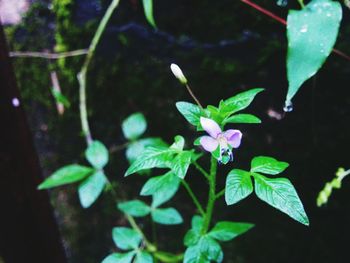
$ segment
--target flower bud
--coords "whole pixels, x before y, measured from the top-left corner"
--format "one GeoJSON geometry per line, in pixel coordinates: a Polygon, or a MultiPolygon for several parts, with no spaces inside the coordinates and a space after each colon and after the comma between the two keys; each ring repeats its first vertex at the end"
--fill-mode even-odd
{"type": "Polygon", "coordinates": [[[177,79],[183,84],[187,84],[187,80],[179,66],[175,64],[171,64],[171,66],[170,67],[172,72],[177,79]]]}

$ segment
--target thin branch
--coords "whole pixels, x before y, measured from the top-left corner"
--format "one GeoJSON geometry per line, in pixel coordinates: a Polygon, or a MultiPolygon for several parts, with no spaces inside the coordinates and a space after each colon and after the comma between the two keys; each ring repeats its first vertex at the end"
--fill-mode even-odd
{"type": "Polygon", "coordinates": [[[225,193],[225,189],[221,190],[221,191],[217,193],[216,198],[217,199],[224,195],[225,193]]]}
{"type": "Polygon", "coordinates": [[[66,52],[56,53],[44,52],[20,51],[14,51],[10,52],[10,57],[16,57],[35,58],[40,58],[52,60],[57,59],[70,57],[86,55],[88,52],[88,50],[86,49],[80,49],[78,50],[70,51],[66,52]]]}
{"type": "Polygon", "coordinates": [[[199,201],[193,192],[189,184],[184,180],[181,181],[183,185],[189,194],[201,215],[204,216],[205,214],[204,210],[199,201]]]}
{"type": "Polygon", "coordinates": [[[196,161],[194,162],[193,163],[197,170],[201,172],[206,178],[207,179],[209,179],[210,175],[209,177],[209,173],[204,170],[202,166],[200,166],[196,161]]]}
{"type": "Polygon", "coordinates": [[[194,94],[192,90],[188,84],[186,83],[185,85],[187,90],[191,96],[200,108],[202,111],[203,109],[203,107],[196,96],[194,94]]]}

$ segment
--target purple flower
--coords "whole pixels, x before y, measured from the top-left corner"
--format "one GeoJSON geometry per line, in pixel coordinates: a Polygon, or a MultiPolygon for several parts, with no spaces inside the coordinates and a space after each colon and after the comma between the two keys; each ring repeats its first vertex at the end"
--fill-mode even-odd
{"type": "Polygon", "coordinates": [[[205,150],[209,152],[214,152],[220,146],[220,156],[218,160],[220,163],[223,155],[229,155],[231,162],[233,159],[231,148],[238,148],[241,142],[242,134],[239,130],[230,129],[223,132],[218,124],[214,120],[207,118],[201,117],[200,122],[203,128],[210,136],[202,136],[200,139],[200,144],[205,150]]]}

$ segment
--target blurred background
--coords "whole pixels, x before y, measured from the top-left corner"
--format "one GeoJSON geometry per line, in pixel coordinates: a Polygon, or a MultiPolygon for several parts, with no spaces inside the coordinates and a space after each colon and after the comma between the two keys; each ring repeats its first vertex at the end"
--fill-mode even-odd
{"type": "MultiPolygon", "coordinates": [[[[227,172],[234,167],[248,169],[251,158],[256,155],[270,155],[291,164],[284,175],[294,183],[310,219],[310,227],[303,226],[258,200],[254,195],[236,205],[227,207],[222,199],[217,208],[214,218],[255,223],[255,228],[231,242],[224,244],[225,262],[245,263],[256,262],[349,262],[348,244],[350,233],[350,180],[345,179],[342,188],[334,192],[328,204],[318,209],[316,203],[317,195],[327,181],[332,179],[338,167],[349,168],[350,100],[349,82],[350,62],[333,54],[315,77],[307,81],[294,99],[294,111],[285,115],[282,109],[287,87],[285,60],[287,45],[284,26],[239,1],[179,0],[154,0],[154,14],[158,30],[152,28],[145,19],[141,0],[123,0],[113,16],[98,47],[88,75],[88,112],[94,136],[112,148],[126,142],[120,127],[123,119],[135,112],[143,112],[148,122],[147,135],[161,137],[170,144],[177,133],[186,137],[189,148],[198,134],[175,109],[175,102],[180,100],[191,101],[191,97],[172,75],[169,69],[170,62],[180,65],[197,96],[204,105],[216,105],[220,100],[253,87],[263,87],[266,91],[257,97],[247,111],[260,117],[264,123],[257,125],[236,125],[244,134],[242,145],[236,153],[234,163],[219,168],[220,185],[224,184],[227,172]]],[[[85,142],[81,134],[78,105],[78,84],[76,78],[84,59],[84,55],[55,60],[33,58],[13,57],[12,62],[42,168],[46,177],[63,165],[76,162],[84,163],[85,142]],[[61,91],[69,100],[71,105],[59,114],[51,91],[53,71],[57,77],[61,91]]],[[[106,0],[0,0],[0,18],[4,25],[10,51],[63,52],[87,48],[98,24],[110,1],[106,0]]],[[[108,194],[102,196],[92,208],[84,210],[80,207],[74,185],[51,190],[50,194],[66,252],[71,263],[99,263],[114,247],[111,237],[111,228],[126,223],[108,194]]],[[[109,179],[118,185],[119,197],[131,199],[137,197],[145,178],[138,176],[122,177],[128,166],[123,150],[111,154],[111,161],[106,170],[109,179]]],[[[180,253],[183,248],[181,239],[190,223],[187,219],[183,225],[160,228],[159,241],[165,249],[180,253]]],[[[336,47],[350,55],[350,10],[344,7],[344,17],[336,47]]],[[[298,7],[296,1],[259,0],[258,4],[285,18],[289,9],[298,7]]],[[[171,202],[188,219],[195,209],[184,190],[180,191],[171,202]]],[[[202,201],[206,201],[205,183],[194,169],[190,169],[189,181],[202,201]]],[[[145,222],[146,233],[150,228],[145,222]]]]}

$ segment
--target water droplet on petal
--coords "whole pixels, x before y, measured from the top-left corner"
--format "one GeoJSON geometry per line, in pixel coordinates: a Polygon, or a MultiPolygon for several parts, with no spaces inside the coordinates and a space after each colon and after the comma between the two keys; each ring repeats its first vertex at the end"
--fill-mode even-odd
{"type": "Polygon", "coordinates": [[[283,107],[284,112],[289,112],[293,111],[293,105],[291,101],[289,100],[288,99],[285,103],[284,109],[283,107]]]}

